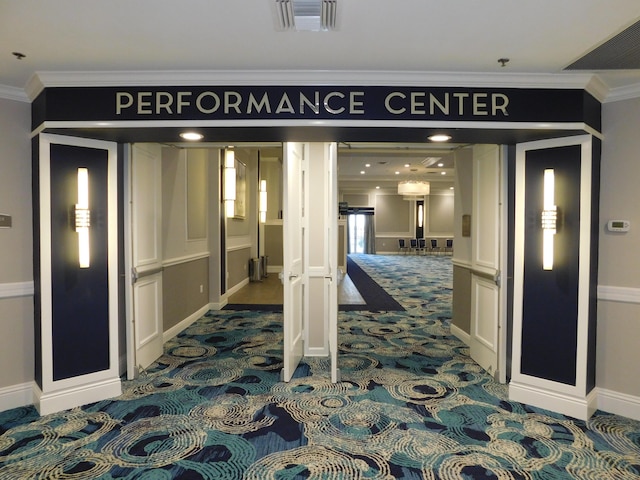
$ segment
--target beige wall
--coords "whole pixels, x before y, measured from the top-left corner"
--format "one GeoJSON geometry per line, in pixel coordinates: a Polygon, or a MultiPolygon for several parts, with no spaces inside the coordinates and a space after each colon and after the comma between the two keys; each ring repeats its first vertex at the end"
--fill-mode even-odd
{"type": "Polygon", "coordinates": [[[227,256],[228,285],[229,289],[239,284],[248,278],[249,270],[249,262],[252,257],[250,248],[242,248],[240,249],[228,251],[227,256]]]}
{"type": "MultiPolygon", "coordinates": [[[[0,228],[0,366],[0,389],[33,381],[34,376],[33,299],[33,272],[31,160],[30,123],[30,111],[31,107],[29,103],[0,98],[0,189],[0,213],[12,216],[12,228],[0,228]]],[[[3,406],[0,402],[0,412],[3,406]]]]}
{"type": "Polygon", "coordinates": [[[163,319],[165,332],[178,324],[209,303],[208,295],[209,289],[209,261],[207,257],[166,267],[163,272],[163,319]]]}
{"type": "Polygon", "coordinates": [[[640,190],[637,183],[640,178],[640,137],[637,132],[640,121],[640,98],[603,104],[603,131],[604,137],[602,157],[600,209],[599,286],[596,384],[600,388],[640,397],[640,296],[640,207],[640,190]],[[622,234],[605,231],[606,222],[613,219],[622,219],[631,221],[631,230],[627,233],[622,234]],[[624,302],[611,299],[616,295],[624,297],[624,302]]]}

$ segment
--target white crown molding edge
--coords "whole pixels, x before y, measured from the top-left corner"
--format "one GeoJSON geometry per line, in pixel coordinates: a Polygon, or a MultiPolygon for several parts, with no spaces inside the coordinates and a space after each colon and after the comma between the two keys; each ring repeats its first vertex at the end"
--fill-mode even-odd
{"type": "Polygon", "coordinates": [[[614,88],[609,89],[609,91],[604,100],[603,103],[610,103],[618,101],[629,100],[634,99],[640,97],[640,84],[636,84],[627,86],[614,88]]]}
{"type": "Polygon", "coordinates": [[[295,85],[299,84],[318,85],[347,85],[370,86],[378,85],[452,87],[539,88],[586,88],[601,100],[607,89],[605,82],[594,80],[594,75],[583,73],[544,74],[526,73],[436,72],[394,71],[370,71],[290,70],[186,71],[123,71],[113,72],[105,71],[83,72],[74,71],[66,72],[36,72],[29,81],[25,90],[32,101],[46,87],[115,86],[201,86],[228,85],[295,85]]]}
{"type": "Polygon", "coordinates": [[[597,289],[597,298],[601,301],[609,301],[627,303],[640,304],[640,288],[621,287],[604,285],[599,285],[597,289]]]}
{"type": "Polygon", "coordinates": [[[27,282],[4,283],[0,283],[0,299],[14,298],[21,297],[30,296],[34,295],[34,281],[25,281],[27,282]]]}
{"type": "Polygon", "coordinates": [[[24,90],[19,88],[4,85],[0,85],[0,98],[8,100],[30,103],[30,98],[24,90]]]}

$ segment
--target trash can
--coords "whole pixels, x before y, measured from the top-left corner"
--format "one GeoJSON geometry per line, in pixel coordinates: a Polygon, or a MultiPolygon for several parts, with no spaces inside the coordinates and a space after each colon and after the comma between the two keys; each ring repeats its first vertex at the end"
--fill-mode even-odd
{"type": "Polygon", "coordinates": [[[250,259],[249,269],[249,273],[250,281],[261,281],[262,277],[261,266],[261,259],[257,257],[250,259]]]}
{"type": "Polygon", "coordinates": [[[263,278],[268,277],[268,255],[267,257],[266,255],[261,257],[262,279],[263,278]]]}

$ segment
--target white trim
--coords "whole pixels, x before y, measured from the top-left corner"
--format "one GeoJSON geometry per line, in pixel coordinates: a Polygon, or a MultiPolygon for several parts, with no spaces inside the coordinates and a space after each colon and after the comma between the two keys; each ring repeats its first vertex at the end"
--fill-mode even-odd
{"type": "Polygon", "coordinates": [[[241,236],[227,237],[226,251],[228,252],[245,249],[250,249],[253,245],[251,241],[251,237],[247,235],[245,236],[241,236]]]}
{"type": "Polygon", "coordinates": [[[451,334],[468,346],[470,345],[471,338],[469,333],[465,332],[461,329],[455,325],[451,324],[450,327],[451,334]]]}
{"type": "Polygon", "coordinates": [[[0,388],[0,412],[11,409],[34,404],[34,382],[27,382],[21,384],[13,385],[6,387],[0,388]]]}
{"type": "Polygon", "coordinates": [[[465,259],[461,259],[454,256],[452,259],[452,263],[454,267],[455,266],[463,268],[468,270],[472,270],[473,266],[470,260],[465,259]]]}
{"type": "Polygon", "coordinates": [[[320,70],[248,70],[236,71],[230,70],[200,71],[145,71],[37,72],[29,81],[25,89],[31,99],[35,99],[38,94],[46,87],[123,86],[174,86],[178,85],[201,86],[232,85],[313,85],[402,86],[524,88],[554,88],[563,89],[582,88],[601,98],[601,88],[593,83],[595,75],[586,73],[541,74],[527,73],[431,72],[397,71],[342,71],[320,70]]]}
{"type": "MultiPolygon", "coordinates": [[[[586,392],[588,328],[590,277],[590,260],[591,228],[591,156],[592,140],[589,135],[576,136],[522,143],[516,146],[515,182],[516,199],[515,200],[514,271],[512,357],[512,383],[516,394],[523,395],[526,390],[546,392],[531,396],[530,403],[552,409],[553,404],[545,396],[568,398],[580,402],[581,392],[586,392]],[[569,145],[581,145],[580,173],[581,171],[580,218],[579,254],[577,330],[575,386],[523,374],[521,370],[522,315],[524,271],[525,181],[526,151],[566,146],[569,145]]],[[[559,407],[567,409],[563,404],[564,400],[559,403],[559,407]]]]}
{"type": "Polygon", "coordinates": [[[624,87],[611,88],[608,92],[604,99],[603,103],[610,103],[618,101],[628,100],[633,99],[640,97],[640,84],[633,84],[635,85],[622,86],[624,87]]]}
{"type": "Polygon", "coordinates": [[[210,257],[210,252],[205,252],[187,255],[168,259],[163,259],[162,264],[163,268],[174,266],[210,257]]]}
{"type": "Polygon", "coordinates": [[[598,398],[596,389],[594,389],[585,397],[565,394],[511,381],[509,385],[509,400],[518,402],[534,406],[573,417],[585,421],[589,419],[597,409],[598,405],[598,398]]]}
{"type": "Polygon", "coordinates": [[[52,313],[51,266],[51,235],[50,170],[51,166],[50,149],[52,144],[69,145],[105,150],[108,152],[107,199],[109,211],[115,212],[118,208],[117,197],[117,147],[116,143],[80,138],[48,134],[43,134],[39,136],[40,149],[39,158],[40,176],[40,215],[39,220],[41,227],[40,240],[41,295],[41,336],[42,390],[37,386],[36,406],[42,412],[51,413],[57,408],[64,409],[96,401],[119,394],[121,387],[119,375],[118,314],[118,258],[117,215],[110,215],[108,219],[108,233],[109,345],[109,367],[103,370],[60,380],[54,380],[53,375],[52,313]]]}
{"type": "MultiPolygon", "coordinates": [[[[165,120],[139,120],[117,121],[104,119],[89,121],[85,120],[77,121],[45,121],[36,129],[59,129],[92,128],[110,129],[121,128],[142,128],[199,127],[203,128],[212,127],[357,127],[431,128],[448,129],[471,129],[502,130],[508,129],[519,130],[575,130],[581,132],[586,131],[595,136],[602,136],[602,134],[583,122],[505,122],[483,121],[405,120],[374,120],[340,119],[292,119],[275,118],[271,119],[255,119],[183,120],[179,119],[165,120]]],[[[376,195],[391,195],[392,193],[380,192],[376,195]]]]}
{"type": "Polygon", "coordinates": [[[0,299],[14,298],[19,297],[31,296],[34,295],[34,281],[25,281],[27,282],[0,283],[0,299]]]}
{"type": "Polygon", "coordinates": [[[5,85],[0,85],[0,98],[3,99],[17,101],[21,102],[30,103],[30,99],[26,92],[22,89],[5,85]]]}
{"type": "Polygon", "coordinates": [[[329,350],[328,346],[324,346],[326,347],[313,347],[305,348],[304,355],[306,357],[328,357],[329,355],[329,350]]]}
{"type": "Polygon", "coordinates": [[[163,343],[165,343],[176,336],[191,325],[209,311],[209,305],[207,304],[180,322],[163,333],[163,343]]]}
{"type": "Polygon", "coordinates": [[[228,303],[228,302],[227,298],[222,298],[220,302],[213,302],[209,303],[209,310],[213,310],[215,311],[222,310],[228,303]]]}
{"type": "Polygon", "coordinates": [[[72,387],[43,394],[39,387],[34,384],[33,394],[34,396],[34,404],[41,415],[45,415],[103,400],[119,396],[122,394],[121,382],[119,377],[117,377],[87,384],[79,385],[72,387]]]}
{"type": "MultiPolygon", "coordinates": [[[[227,290],[226,295],[228,297],[232,295],[241,289],[249,283],[249,278],[247,277],[240,282],[235,285],[227,290]]],[[[226,306],[226,301],[225,304],[226,306]]]]}
{"type": "Polygon", "coordinates": [[[597,290],[598,300],[603,301],[609,301],[627,303],[640,304],[640,288],[619,287],[604,285],[599,285],[597,290]]]}
{"type": "Polygon", "coordinates": [[[603,411],[640,421],[640,397],[625,394],[601,388],[598,388],[598,408],[603,411]]]}

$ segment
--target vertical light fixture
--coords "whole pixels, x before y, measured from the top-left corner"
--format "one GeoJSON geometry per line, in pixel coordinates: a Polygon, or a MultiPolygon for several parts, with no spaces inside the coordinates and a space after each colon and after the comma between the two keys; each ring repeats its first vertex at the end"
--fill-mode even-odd
{"type": "Polygon", "coordinates": [[[267,205],[267,189],[266,180],[260,180],[259,201],[259,217],[260,223],[266,223],[267,205]]]}
{"type": "Polygon", "coordinates": [[[418,227],[421,228],[423,227],[423,219],[424,215],[423,204],[419,204],[418,207],[418,214],[417,212],[418,218],[418,227]]]}
{"type": "Polygon", "coordinates": [[[234,217],[235,213],[236,187],[236,181],[235,158],[234,150],[230,148],[225,149],[224,162],[224,197],[226,216],[230,218],[234,217]]]}
{"type": "Polygon", "coordinates": [[[552,270],[554,261],[554,235],[556,234],[557,222],[557,208],[555,204],[555,178],[554,169],[544,169],[544,204],[541,219],[543,234],[543,270],[552,270]]]}
{"type": "Polygon", "coordinates": [[[90,265],[90,256],[89,233],[90,221],[89,198],[89,190],[88,169],[83,167],[77,169],[78,202],[75,206],[75,229],[78,234],[79,268],[88,268],[90,265]]]}

